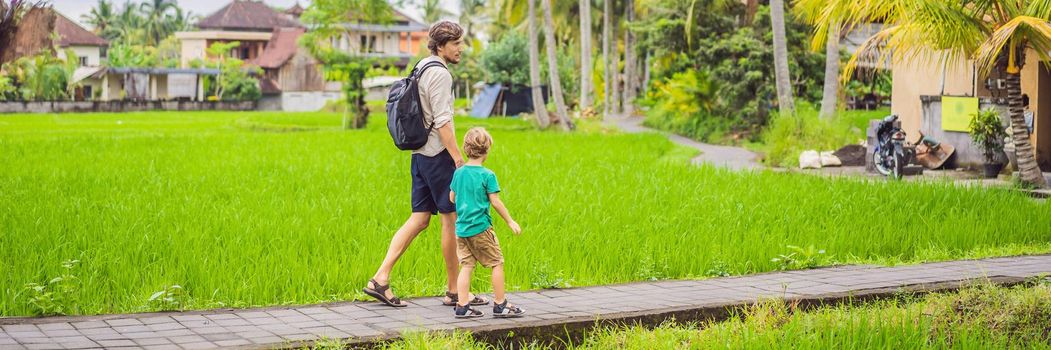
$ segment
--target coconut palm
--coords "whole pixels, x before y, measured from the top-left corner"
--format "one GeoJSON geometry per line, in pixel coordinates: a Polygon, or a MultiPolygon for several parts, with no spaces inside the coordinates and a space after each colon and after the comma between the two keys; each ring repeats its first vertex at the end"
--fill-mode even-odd
{"type": "Polygon", "coordinates": [[[581,112],[591,107],[592,79],[591,73],[593,68],[591,43],[592,35],[591,12],[591,0],[579,0],[580,12],[580,37],[581,59],[581,68],[580,75],[581,79],[579,107],[581,112]]]}
{"type": "Polygon", "coordinates": [[[536,22],[535,5],[535,0],[528,0],[528,21],[529,38],[528,42],[531,92],[534,109],[538,123],[541,128],[545,128],[549,125],[550,121],[542,95],[541,85],[538,40],[538,30],[536,22]]]}
{"type": "Polygon", "coordinates": [[[1021,180],[1029,185],[1043,187],[1048,186],[1036,163],[1023,118],[1020,77],[1027,50],[1035,51],[1046,63],[1051,57],[1051,0],[969,0],[955,1],[933,0],[878,0],[866,1],[844,0],[800,0],[797,6],[803,17],[815,25],[814,47],[819,47],[827,40],[829,29],[841,26],[848,28],[880,18],[887,26],[864,43],[848,62],[841,76],[845,78],[852,74],[859,57],[878,52],[883,58],[889,57],[895,62],[907,62],[928,57],[947,65],[956,65],[972,60],[980,75],[985,76],[994,71],[1006,78],[1006,90],[1012,134],[1021,180]]]}
{"type": "Polygon", "coordinates": [[[840,40],[838,27],[830,31],[826,47],[826,57],[822,104],[821,105],[820,117],[826,119],[831,119],[835,112],[838,104],[839,90],[839,83],[838,76],[840,65],[840,40]]]}
{"type": "Polygon", "coordinates": [[[140,4],[139,9],[144,19],[143,28],[145,32],[145,44],[149,46],[155,46],[162,40],[173,32],[176,25],[170,12],[179,8],[174,0],[150,0],[140,4]]]}
{"type": "Polygon", "coordinates": [[[773,35],[774,57],[775,77],[779,103],[779,109],[782,115],[790,115],[794,114],[794,104],[787,58],[787,47],[785,30],[784,11],[784,0],[770,0],[770,6],[771,22],[773,35]]]}
{"type": "Polygon", "coordinates": [[[111,2],[107,0],[98,0],[97,4],[93,7],[89,13],[81,16],[81,19],[94,27],[94,32],[100,36],[108,40],[112,40],[119,36],[119,32],[114,25],[117,19],[116,13],[111,2]]]}
{"type": "Polygon", "coordinates": [[[564,130],[570,130],[574,127],[568,117],[568,114],[564,99],[558,68],[554,24],[550,0],[541,0],[541,4],[544,14],[544,20],[545,43],[548,61],[550,84],[550,92],[556,105],[556,113],[561,125],[564,130]]]}
{"type": "Polygon", "coordinates": [[[442,6],[441,0],[422,0],[419,5],[423,14],[423,18],[426,23],[434,23],[444,18],[453,15],[442,6]]]}
{"type": "Polygon", "coordinates": [[[638,68],[637,57],[635,51],[635,39],[634,34],[628,27],[629,24],[635,21],[635,2],[632,0],[625,0],[624,5],[624,19],[625,23],[624,34],[624,55],[625,59],[623,76],[624,82],[622,97],[623,112],[629,116],[633,115],[635,111],[633,104],[634,102],[638,77],[638,68]]]}
{"type": "Polygon", "coordinates": [[[603,76],[604,84],[603,107],[603,116],[604,118],[613,112],[611,98],[611,93],[613,76],[612,71],[615,66],[611,52],[614,56],[616,52],[612,52],[610,36],[612,36],[612,13],[613,15],[612,4],[613,0],[603,0],[603,33],[602,38],[604,67],[603,76]]]}
{"type": "Polygon", "coordinates": [[[459,23],[465,28],[465,42],[469,45],[474,45],[473,41],[477,38],[477,27],[488,23],[488,17],[484,11],[486,2],[485,0],[461,0],[460,3],[461,12],[459,18],[459,23]]]}

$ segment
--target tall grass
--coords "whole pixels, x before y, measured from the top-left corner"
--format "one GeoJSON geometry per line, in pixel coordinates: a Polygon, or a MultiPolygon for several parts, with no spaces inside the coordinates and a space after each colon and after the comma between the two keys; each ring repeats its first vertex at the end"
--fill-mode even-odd
{"type": "Polygon", "coordinates": [[[761,135],[762,143],[758,148],[764,155],[763,160],[767,165],[785,167],[794,167],[799,165],[798,158],[801,152],[807,150],[834,151],[844,146],[858,143],[864,139],[869,120],[880,119],[890,114],[889,109],[883,108],[871,111],[859,110],[840,111],[832,120],[820,119],[818,110],[811,104],[804,101],[799,103],[796,115],[784,116],[776,114],[771,118],[771,122],[761,135]]]}
{"type": "MultiPolygon", "coordinates": [[[[727,321],[702,324],[679,324],[672,321],[653,328],[637,326],[598,328],[587,333],[581,343],[560,343],[558,348],[577,350],[594,349],[873,349],[1051,349],[1051,287],[1038,285],[1030,288],[1001,288],[982,286],[948,294],[933,295],[920,299],[905,298],[866,305],[829,307],[803,312],[781,302],[766,302],[755,305],[746,312],[727,321]]],[[[386,345],[385,349],[421,349],[425,348],[490,349],[494,347],[474,340],[468,333],[426,335],[412,334],[401,340],[386,345]]],[[[552,347],[535,343],[524,346],[529,349],[548,349],[552,347]]]]}
{"type": "MultiPolygon", "coordinates": [[[[380,115],[374,116],[366,130],[339,131],[340,115],[325,113],[133,113],[0,116],[0,315],[81,314],[307,303],[361,298],[360,289],[377,268],[392,234],[409,215],[409,155],[393,148],[380,115]],[[47,282],[58,276],[70,276],[52,287],[47,282]]],[[[505,236],[504,222],[495,222],[507,260],[508,285],[513,291],[551,286],[579,286],[659,278],[686,278],[767,271],[783,267],[770,259],[791,252],[786,245],[811,246],[827,251],[815,264],[891,259],[904,262],[961,256],[1010,253],[1051,251],[1051,207],[1010,191],[958,187],[948,183],[894,183],[839,180],[770,172],[742,173],[686,165],[690,155],[658,135],[538,132],[521,121],[459,119],[458,129],[485,124],[496,140],[487,165],[499,175],[505,203],[524,229],[522,236],[505,236]]],[[[393,271],[393,290],[401,296],[439,295],[445,289],[437,219],[420,235],[393,271]]],[[[475,284],[484,291],[488,276],[478,275],[475,284]]]]}

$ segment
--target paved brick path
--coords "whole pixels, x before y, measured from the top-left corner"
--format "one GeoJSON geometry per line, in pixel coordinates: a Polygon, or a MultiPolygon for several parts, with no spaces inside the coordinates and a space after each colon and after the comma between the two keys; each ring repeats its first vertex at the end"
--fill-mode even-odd
{"type": "Polygon", "coordinates": [[[995,283],[1018,283],[1029,277],[1051,274],[1051,255],[1042,255],[933,263],[898,267],[853,266],[782,272],[703,280],[679,280],[512,293],[510,299],[527,309],[529,316],[514,320],[485,318],[473,320],[454,320],[450,307],[441,306],[439,297],[411,299],[407,308],[395,309],[372,303],[340,303],[309,306],[235,310],[215,310],[196,312],[37,318],[0,318],[0,349],[117,348],[122,347],[169,349],[242,348],[271,348],[303,345],[322,338],[343,339],[350,343],[371,342],[398,337],[403,331],[430,331],[460,329],[473,332],[480,337],[498,338],[513,330],[517,336],[592,325],[598,320],[658,322],[669,316],[679,320],[721,317],[732,307],[750,304],[761,298],[781,298],[811,304],[889,295],[904,290],[917,291],[952,290],[969,281],[989,280],[995,283]]]}

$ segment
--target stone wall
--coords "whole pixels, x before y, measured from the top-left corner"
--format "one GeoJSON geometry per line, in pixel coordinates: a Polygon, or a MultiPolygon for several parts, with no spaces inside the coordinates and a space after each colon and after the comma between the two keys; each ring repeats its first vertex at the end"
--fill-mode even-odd
{"type": "Polygon", "coordinates": [[[205,111],[209,110],[232,111],[247,111],[256,110],[257,101],[241,101],[237,102],[219,101],[206,102],[188,101],[84,101],[80,102],[66,101],[46,102],[43,102],[0,102],[0,113],[53,113],[88,112],[128,112],[158,110],[167,111],[205,111]]]}

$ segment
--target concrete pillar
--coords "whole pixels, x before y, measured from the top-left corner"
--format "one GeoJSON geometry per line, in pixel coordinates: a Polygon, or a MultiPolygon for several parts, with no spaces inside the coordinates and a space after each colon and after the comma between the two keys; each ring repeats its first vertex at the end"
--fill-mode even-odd
{"type": "Polygon", "coordinates": [[[102,85],[101,89],[102,89],[101,95],[99,99],[101,101],[108,101],[109,99],[109,75],[110,74],[107,73],[103,74],[102,85]]]}
{"type": "Polygon", "coordinates": [[[204,96],[205,92],[204,85],[204,81],[203,77],[199,74],[197,76],[197,92],[196,101],[205,101],[204,96]]]}
{"type": "Polygon", "coordinates": [[[158,100],[157,95],[157,80],[153,74],[148,74],[147,76],[149,80],[150,88],[149,97],[148,95],[147,100],[154,101],[154,100],[158,100]]]}

